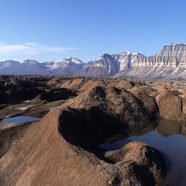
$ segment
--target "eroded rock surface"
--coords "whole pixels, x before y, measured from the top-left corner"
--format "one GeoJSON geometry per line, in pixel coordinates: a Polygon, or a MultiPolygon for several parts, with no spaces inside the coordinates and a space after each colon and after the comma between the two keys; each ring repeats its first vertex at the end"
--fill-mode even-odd
{"type": "Polygon", "coordinates": [[[89,185],[163,185],[165,177],[165,166],[164,161],[160,153],[156,150],[143,143],[137,142],[129,143],[109,157],[102,156],[98,147],[107,138],[113,135],[113,133],[125,135],[129,129],[139,130],[145,123],[161,118],[185,121],[185,103],[184,91],[176,88],[178,86],[183,86],[183,84],[175,84],[172,82],[158,82],[153,83],[138,81],[131,81],[116,79],[73,78],[51,77],[33,77],[4,77],[2,80],[2,93],[15,88],[24,82],[31,82],[29,91],[31,91],[33,86],[39,91],[27,100],[28,96],[15,100],[15,105],[10,105],[8,98],[6,104],[1,104],[0,116],[2,118],[10,114],[37,116],[38,112],[42,116],[48,113],[41,121],[24,128],[12,128],[0,134],[0,139],[2,138],[0,150],[0,185],[89,185]],[[35,85],[34,80],[38,80],[35,85]]]}
{"type": "Polygon", "coordinates": [[[181,98],[177,97],[179,96],[174,95],[169,91],[163,91],[158,95],[157,100],[159,107],[160,112],[160,116],[166,119],[169,119],[180,120],[182,115],[182,107],[181,98]]]}
{"type": "MultiPolygon", "coordinates": [[[[164,162],[159,152],[145,144],[138,142],[134,142],[127,145],[121,150],[122,154],[116,162],[108,163],[100,159],[94,152],[89,149],[88,151],[83,148],[82,143],[83,140],[87,140],[84,136],[80,134],[79,136],[74,135],[72,125],[70,125],[71,117],[62,120],[64,111],[54,110],[47,115],[38,123],[31,126],[26,132],[24,136],[13,144],[0,160],[0,181],[1,185],[150,185],[162,185],[165,175],[165,167],[164,162]],[[74,145],[73,138],[78,139],[74,145]]],[[[91,148],[93,146],[87,141],[87,142],[91,148]]],[[[82,123],[83,126],[86,123],[82,123]]],[[[80,132],[81,132],[81,128],[79,128],[80,132]]],[[[85,128],[84,130],[89,130],[85,128]]]]}

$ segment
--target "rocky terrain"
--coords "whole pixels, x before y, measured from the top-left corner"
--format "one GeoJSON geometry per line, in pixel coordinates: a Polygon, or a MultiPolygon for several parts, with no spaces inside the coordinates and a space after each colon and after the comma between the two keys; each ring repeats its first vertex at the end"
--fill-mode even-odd
{"type": "Polygon", "coordinates": [[[100,58],[90,61],[84,63],[80,59],[71,57],[66,58],[62,60],[56,61],[46,62],[40,63],[35,60],[26,60],[22,63],[15,61],[10,60],[1,62],[0,65],[0,74],[3,75],[52,75],[71,76],[75,76],[100,77],[121,77],[135,79],[154,79],[158,80],[163,79],[182,80],[186,79],[186,44],[172,44],[164,46],[162,50],[154,55],[148,57],[140,53],[128,52],[122,52],[118,54],[110,55],[112,54],[103,54],[100,58]]]}
{"type": "MultiPolygon", "coordinates": [[[[41,118],[39,122],[16,124],[0,123],[0,185],[73,185],[164,185],[166,174],[166,169],[165,162],[160,152],[144,143],[136,141],[126,144],[119,150],[106,156],[99,145],[110,139],[115,139],[117,135],[127,136],[129,131],[133,131],[140,130],[147,127],[148,122],[154,121],[160,118],[167,119],[174,121],[185,121],[186,117],[186,90],[186,83],[182,82],[168,81],[136,81],[122,80],[118,78],[75,78],[55,77],[33,76],[0,76],[0,89],[0,118],[19,116],[32,116],[41,118]]],[[[162,130],[161,126],[158,130],[162,130]]]]}

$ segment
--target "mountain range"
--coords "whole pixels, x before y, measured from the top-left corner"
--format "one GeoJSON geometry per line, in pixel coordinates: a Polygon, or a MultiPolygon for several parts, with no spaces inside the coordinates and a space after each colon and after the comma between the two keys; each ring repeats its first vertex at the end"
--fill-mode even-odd
{"type": "Polygon", "coordinates": [[[154,55],[150,56],[146,56],[140,53],[126,52],[122,52],[118,54],[111,55],[106,53],[99,58],[85,63],[80,60],[81,59],[70,57],[66,58],[62,60],[56,61],[46,62],[40,63],[35,60],[26,60],[22,63],[17,61],[9,60],[0,62],[0,74],[3,75],[51,75],[74,76],[102,77],[125,77],[143,79],[165,79],[186,80],[186,44],[172,44],[164,46],[162,50],[154,55]]]}

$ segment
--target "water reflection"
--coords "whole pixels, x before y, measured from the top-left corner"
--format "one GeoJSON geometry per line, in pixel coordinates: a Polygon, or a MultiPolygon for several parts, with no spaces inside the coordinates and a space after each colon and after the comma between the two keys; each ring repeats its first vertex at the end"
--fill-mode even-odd
{"type": "Polygon", "coordinates": [[[157,123],[152,125],[148,124],[145,128],[131,132],[128,133],[128,137],[126,138],[121,139],[111,143],[107,143],[100,145],[100,147],[109,150],[113,150],[120,149],[124,145],[132,141],[139,141],[144,142],[157,149],[161,152],[164,157],[166,161],[167,167],[167,174],[166,185],[177,186],[177,185],[181,186],[185,186],[186,184],[186,160],[185,162],[186,154],[186,123],[184,122],[179,122],[163,120],[161,120],[157,123]]]}
{"type": "Polygon", "coordinates": [[[176,134],[185,135],[186,137],[186,123],[184,122],[180,122],[165,120],[160,120],[156,129],[158,133],[166,137],[167,136],[173,135],[176,134]]]}

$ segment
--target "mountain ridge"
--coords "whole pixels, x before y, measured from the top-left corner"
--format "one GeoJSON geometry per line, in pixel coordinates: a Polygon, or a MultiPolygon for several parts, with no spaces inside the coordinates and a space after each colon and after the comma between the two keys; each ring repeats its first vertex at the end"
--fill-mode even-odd
{"type": "Polygon", "coordinates": [[[167,79],[186,80],[186,44],[172,44],[170,45],[165,45],[161,51],[151,56],[145,56],[144,54],[127,51],[122,52],[117,54],[104,54],[100,57],[94,60],[90,61],[86,63],[82,61],[78,58],[70,57],[65,58],[62,60],[45,62],[41,63],[35,60],[26,60],[22,63],[16,61],[10,60],[0,62],[0,74],[3,75],[52,75],[75,76],[104,77],[126,77],[142,79],[167,79]]]}

